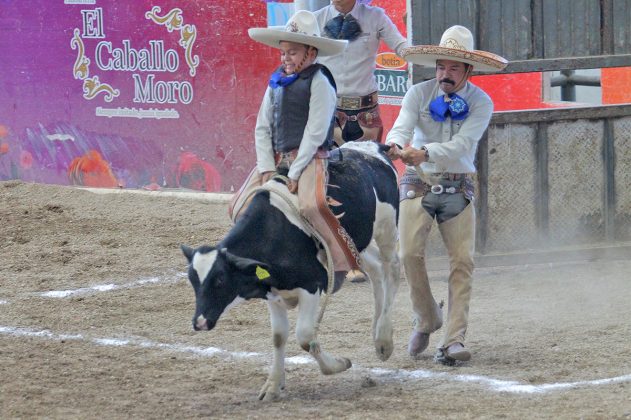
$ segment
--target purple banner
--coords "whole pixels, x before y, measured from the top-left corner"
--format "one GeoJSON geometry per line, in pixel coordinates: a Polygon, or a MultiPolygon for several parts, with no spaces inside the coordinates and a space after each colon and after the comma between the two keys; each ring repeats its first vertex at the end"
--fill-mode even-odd
{"type": "Polygon", "coordinates": [[[253,128],[268,74],[277,58],[272,49],[263,49],[247,37],[247,27],[266,25],[266,4],[262,2],[235,2],[228,0],[186,1],[44,0],[21,1],[0,0],[0,180],[15,179],[48,183],[154,189],[166,187],[214,191],[232,191],[238,187],[254,164],[253,128]]]}

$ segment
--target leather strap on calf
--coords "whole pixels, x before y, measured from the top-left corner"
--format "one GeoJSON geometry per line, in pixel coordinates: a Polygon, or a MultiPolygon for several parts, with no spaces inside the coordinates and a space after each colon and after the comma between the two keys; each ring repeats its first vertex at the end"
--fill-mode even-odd
{"type": "MultiPolygon", "coordinates": [[[[322,218],[329,227],[332,236],[331,241],[335,240],[346,260],[351,270],[360,270],[360,256],[353,240],[341,224],[337,217],[333,213],[329,207],[329,203],[326,193],[328,182],[327,170],[320,161],[321,158],[316,157],[316,186],[318,186],[315,192],[315,199],[318,210],[322,218]]],[[[322,229],[319,233],[323,234],[322,229]]]]}

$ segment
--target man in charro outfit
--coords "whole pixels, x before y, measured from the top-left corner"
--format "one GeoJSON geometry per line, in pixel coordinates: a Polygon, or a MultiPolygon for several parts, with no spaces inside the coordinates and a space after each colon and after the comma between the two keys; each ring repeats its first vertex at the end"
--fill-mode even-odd
{"type": "Polygon", "coordinates": [[[252,39],[280,50],[281,65],[271,76],[258,115],[255,129],[256,165],[244,184],[234,197],[230,207],[230,214],[234,221],[247,204],[253,190],[266,182],[277,173],[287,177],[287,187],[290,193],[297,194],[301,213],[323,237],[331,252],[337,281],[341,280],[347,272],[358,269],[358,254],[352,241],[328,207],[326,199],[327,169],[328,152],[333,143],[333,130],[336,99],[335,82],[329,70],[316,62],[317,57],[341,54],[348,42],[344,40],[334,40],[322,37],[313,13],[302,10],[293,15],[284,29],[272,28],[250,28],[249,35],[252,39]]]}
{"type": "Polygon", "coordinates": [[[319,61],[330,69],[337,84],[337,99],[335,141],[339,146],[348,141],[371,140],[381,141],[383,126],[380,114],[376,79],[374,74],[379,46],[382,41],[397,54],[407,45],[407,41],[400,33],[394,24],[381,8],[369,6],[359,0],[332,0],[330,5],[314,12],[323,35],[333,39],[344,39],[350,41],[343,54],[324,57],[319,61]]]}
{"type": "Polygon", "coordinates": [[[399,115],[386,139],[386,144],[392,144],[389,154],[394,159],[401,158],[407,167],[400,181],[400,210],[399,214],[400,254],[409,286],[414,316],[413,329],[408,346],[408,353],[415,358],[427,348],[430,334],[443,326],[442,305],[437,304],[430,289],[425,263],[425,245],[435,218],[449,255],[450,269],[448,284],[448,309],[444,336],[435,356],[435,361],[447,364],[469,360],[472,354],[464,345],[467,326],[474,263],[475,217],[473,201],[473,176],[476,171],[474,160],[478,143],[489,123],[493,109],[493,103],[487,94],[468,80],[473,70],[489,72],[500,71],[507,65],[507,61],[498,55],[473,49],[473,36],[467,28],[454,25],[445,31],[438,46],[426,45],[408,47],[402,51],[402,57],[411,63],[436,67],[436,78],[414,85],[405,95],[399,115]]]}

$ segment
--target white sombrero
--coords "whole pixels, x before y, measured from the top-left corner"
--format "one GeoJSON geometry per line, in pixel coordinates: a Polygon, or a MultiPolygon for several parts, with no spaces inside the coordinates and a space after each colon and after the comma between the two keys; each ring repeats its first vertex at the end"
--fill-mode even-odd
{"type": "Polygon", "coordinates": [[[474,49],[473,35],[468,29],[462,26],[456,25],[447,29],[443,34],[439,45],[421,45],[404,48],[401,52],[401,56],[410,63],[427,66],[435,66],[437,60],[443,59],[464,62],[473,66],[474,70],[488,72],[495,72],[503,70],[509,62],[504,58],[498,55],[488,52],[474,49]]]}
{"type": "Polygon", "coordinates": [[[249,36],[254,40],[275,48],[279,48],[280,41],[286,41],[304,44],[312,46],[318,49],[318,56],[331,56],[339,54],[343,52],[347,44],[347,40],[335,40],[322,37],[315,17],[313,13],[305,10],[300,10],[291,17],[284,28],[275,27],[269,28],[250,28],[248,31],[249,36]]]}

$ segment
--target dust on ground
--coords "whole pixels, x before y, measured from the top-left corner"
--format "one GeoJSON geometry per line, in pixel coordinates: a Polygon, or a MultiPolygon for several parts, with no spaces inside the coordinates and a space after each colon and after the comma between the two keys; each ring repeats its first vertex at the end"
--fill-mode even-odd
{"type": "MultiPolygon", "coordinates": [[[[187,265],[178,245],[216,244],[230,228],[226,205],[190,199],[132,194],[97,194],[74,188],[9,181],[0,183],[0,418],[348,418],[352,419],[415,418],[631,418],[631,259],[583,261],[478,268],[475,277],[467,342],[474,355],[471,362],[454,368],[435,364],[431,355],[442,331],[431,336],[430,349],[420,360],[411,360],[405,351],[411,322],[408,288],[402,279],[394,312],[394,353],[387,362],[378,361],[371,341],[372,295],[369,283],[347,283],[329,302],[319,335],[323,348],[351,359],[354,366],[347,372],[325,377],[290,336],[286,357],[306,356],[287,365],[287,387],[281,401],[269,403],[257,401],[258,391],[265,381],[272,348],[266,303],[252,300],[224,315],[213,332],[192,332],[194,294],[184,274],[187,265]]],[[[429,273],[436,299],[446,299],[447,269],[439,267],[429,273]]]]}

